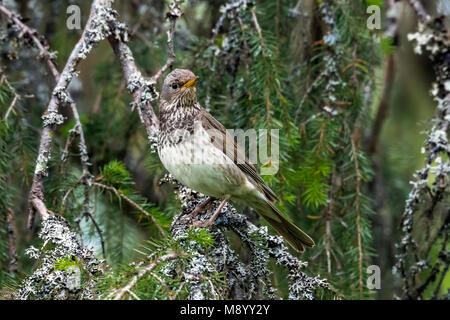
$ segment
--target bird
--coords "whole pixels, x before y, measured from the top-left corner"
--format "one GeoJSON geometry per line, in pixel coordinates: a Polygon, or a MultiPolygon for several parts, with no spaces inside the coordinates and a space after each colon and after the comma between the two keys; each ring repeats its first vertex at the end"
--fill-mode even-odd
{"type": "Polygon", "coordinates": [[[209,197],[206,201],[197,206],[190,214],[193,218],[215,199],[222,199],[221,203],[208,221],[195,223],[195,226],[207,227],[213,224],[227,202],[239,202],[251,207],[260,215],[299,253],[305,252],[305,247],[313,247],[315,244],[312,238],[290,221],[273,204],[278,200],[276,195],[265,183],[258,173],[255,167],[251,164],[243,151],[223,125],[201,106],[197,99],[197,86],[198,78],[192,71],[185,69],[174,69],[166,77],[163,83],[160,97],[159,110],[159,129],[157,149],[161,162],[170,174],[182,184],[209,197]]]}

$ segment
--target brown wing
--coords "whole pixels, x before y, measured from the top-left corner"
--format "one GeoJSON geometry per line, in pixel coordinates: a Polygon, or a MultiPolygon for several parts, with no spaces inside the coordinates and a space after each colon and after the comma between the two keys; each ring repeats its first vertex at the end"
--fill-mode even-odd
{"type": "Polygon", "coordinates": [[[278,200],[274,192],[267,186],[262,178],[258,174],[256,169],[249,161],[242,149],[238,145],[222,124],[218,121],[208,112],[202,108],[201,111],[196,120],[200,120],[204,129],[207,130],[215,129],[214,139],[212,142],[215,146],[224,152],[246,175],[253,184],[266,196],[268,200],[273,202],[278,200]],[[230,148],[226,148],[227,143],[234,146],[230,148]],[[244,162],[242,163],[238,163],[237,159],[245,159],[238,162],[244,162]]]}

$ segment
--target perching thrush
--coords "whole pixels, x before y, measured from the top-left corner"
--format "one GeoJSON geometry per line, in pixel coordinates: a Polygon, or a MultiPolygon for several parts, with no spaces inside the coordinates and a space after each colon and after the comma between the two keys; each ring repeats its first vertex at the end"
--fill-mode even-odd
{"type": "MultiPolygon", "coordinates": [[[[295,250],[303,252],[305,246],[312,247],[316,244],[309,236],[283,216],[273,203],[277,198],[273,191],[266,185],[244,153],[221,123],[216,120],[211,114],[201,107],[197,100],[196,89],[197,78],[191,71],[183,69],[176,69],[167,76],[163,85],[159,110],[160,116],[160,131],[158,147],[159,156],[166,169],[179,181],[186,186],[211,197],[223,199],[222,203],[213,215],[212,219],[216,218],[228,200],[244,203],[255,209],[276,231],[280,233],[295,250]]],[[[200,208],[194,210],[193,215],[198,213],[200,208]]]]}

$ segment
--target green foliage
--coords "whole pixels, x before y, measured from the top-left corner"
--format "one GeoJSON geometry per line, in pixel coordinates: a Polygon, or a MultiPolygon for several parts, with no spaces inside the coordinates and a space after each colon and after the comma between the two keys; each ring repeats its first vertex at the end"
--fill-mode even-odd
{"type": "Polygon", "coordinates": [[[105,165],[100,171],[101,176],[103,181],[109,185],[116,187],[120,187],[129,185],[133,184],[130,173],[126,169],[124,164],[116,160],[113,160],[105,165]]]}
{"type": "MultiPolygon", "coordinates": [[[[383,149],[385,159],[379,172],[386,200],[382,212],[372,185],[374,161],[363,151],[372,123],[370,107],[381,92],[380,73],[381,59],[396,52],[393,38],[384,38],[366,28],[367,7],[375,4],[384,10],[384,2],[380,0],[353,1],[349,0],[287,1],[259,0],[223,13],[215,2],[187,1],[184,6],[185,18],[178,21],[175,37],[176,68],[189,68],[200,77],[197,91],[200,103],[228,128],[279,130],[280,167],[276,174],[262,177],[281,199],[276,207],[315,239],[316,247],[305,252],[303,259],[309,262],[308,273],[327,277],[338,295],[347,298],[370,298],[374,295],[365,286],[366,266],[373,263],[374,209],[379,219],[384,213],[392,216],[390,223],[395,226],[410,187],[407,182],[412,172],[411,163],[422,165],[422,158],[409,150],[419,148],[417,137],[392,142],[383,149]],[[212,38],[211,26],[223,15],[223,22],[212,38]]],[[[60,161],[74,123],[70,109],[62,107],[61,112],[67,119],[63,125],[55,129],[48,175],[45,179],[45,201],[49,209],[64,216],[86,244],[93,247],[98,257],[102,256],[101,237],[109,270],[99,283],[100,298],[110,298],[113,291],[129,283],[138,272],[167,253],[178,252],[186,255],[159,265],[136,283],[132,291],[142,299],[185,299],[190,294],[183,273],[192,258],[181,243],[195,243],[206,252],[214,250],[214,234],[203,228],[191,228],[178,240],[163,237],[150,215],[167,234],[173,217],[180,213],[180,205],[170,186],[159,185],[165,171],[156,153],[151,151],[137,112],[130,112],[130,99],[119,64],[105,41],[79,66],[81,89],[73,88],[87,143],[92,180],[87,192],[83,183],[77,136],[68,149],[68,159],[60,161]]],[[[15,81],[0,82],[0,232],[0,288],[12,275],[7,272],[9,263],[6,212],[12,208],[18,217],[18,228],[24,227],[27,211],[27,196],[34,170],[43,112],[54,87],[35,75],[43,70],[28,66],[41,63],[19,55],[18,60],[7,70],[15,81]],[[5,120],[4,116],[17,91],[21,93],[32,93],[36,97],[19,101],[5,120]]],[[[166,1],[158,0],[137,10],[128,8],[128,2],[120,5],[120,13],[133,29],[130,45],[138,66],[146,76],[152,75],[165,63],[167,56],[167,34],[164,29],[166,1]]],[[[63,67],[79,35],[76,31],[66,32],[64,16],[56,15],[41,26],[48,34],[52,49],[58,51],[57,67],[63,67]]],[[[411,130],[418,120],[428,117],[424,99],[414,116],[404,116],[404,110],[395,110],[389,133],[392,137],[411,130]],[[400,131],[398,124],[403,118],[409,119],[400,131]]],[[[29,272],[33,266],[22,253],[30,243],[28,237],[19,233],[17,242],[20,272],[29,272]]],[[[280,297],[288,297],[287,273],[280,268],[272,267],[280,297]]],[[[393,105],[400,105],[405,98],[413,100],[417,97],[409,88],[410,78],[399,81],[408,89],[396,96],[393,105]]],[[[209,286],[211,282],[220,289],[224,288],[223,273],[213,272],[210,279],[201,279],[209,286]]],[[[80,262],[67,256],[56,263],[55,270],[64,270],[80,262]]],[[[47,15],[64,5],[54,3],[42,6],[42,12],[47,15]]],[[[246,248],[241,246],[242,259],[248,258],[246,248]]],[[[82,0],[84,13],[91,3],[82,0]]],[[[157,112],[157,100],[152,105],[157,112]]],[[[251,236],[258,242],[257,233],[251,236]]]]}
{"type": "MultiPolygon", "coordinates": [[[[131,290],[133,295],[126,293],[123,298],[128,299],[135,299],[135,295],[141,299],[186,299],[189,294],[189,286],[186,279],[186,268],[194,257],[186,252],[182,247],[182,242],[187,243],[194,242],[206,247],[210,247],[214,241],[211,234],[204,228],[187,230],[186,236],[176,240],[170,237],[162,240],[147,240],[142,243],[136,251],[140,254],[141,259],[128,265],[121,264],[118,268],[105,273],[100,279],[97,288],[101,298],[111,298],[115,296],[120,288],[122,288],[135,278],[139,271],[155,262],[155,265],[151,272],[147,272],[143,275],[138,277],[136,283],[131,290]],[[176,253],[179,255],[175,259],[164,262],[158,262],[160,258],[169,253],[176,253]]],[[[223,274],[214,272],[211,278],[201,278],[205,286],[214,286],[216,291],[224,287],[223,274]]]]}
{"type": "Polygon", "coordinates": [[[14,216],[19,213],[18,206],[21,202],[20,193],[27,182],[30,178],[30,165],[34,160],[34,147],[31,141],[31,134],[29,131],[29,123],[20,119],[23,115],[23,110],[20,101],[16,101],[10,110],[15,94],[17,93],[14,82],[9,82],[5,75],[0,73],[0,182],[0,287],[17,279],[17,275],[9,272],[9,266],[11,258],[9,254],[10,244],[10,233],[15,231],[14,225],[12,225],[8,218],[8,213],[14,216]],[[10,109],[9,115],[6,119],[6,113],[10,109]]]}
{"type": "Polygon", "coordinates": [[[132,249],[143,239],[145,231],[151,233],[155,237],[161,237],[156,228],[154,222],[148,217],[151,215],[163,229],[167,229],[170,224],[170,217],[161,211],[155,204],[151,203],[144,197],[135,190],[135,185],[128,170],[123,163],[113,160],[103,166],[100,170],[100,174],[97,180],[108,186],[115,188],[120,195],[108,189],[97,188],[101,195],[105,195],[104,200],[108,200],[108,202],[101,201],[101,206],[97,207],[101,213],[98,218],[98,222],[104,231],[105,239],[105,245],[107,249],[107,260],[113,266],[118,266],[123,263],[131,261],[135,256],[132,249]],[[139,230],[132,230],[136,228],[130,217],[126,213],[131,212],[138,219],[138,223],[139,230]],[[108,210],[109,203],[117,208],[113,211],[108,210]]]}
{"type": "Polygon", "coordinates": [[[370,6],[375,5],[381,8],[381,9],[384,8],[384,2],[381,0],[365,0],[366,4],[366,6],[370,6]]]}
{"type": "Polygon", "coordinates": [[[383,37],[382,39],[381,37],[381,44],[380,42],[381,51],[384,53],[382,54],[388,55],[394,53],[396,48],[394,44],[394,39],[391,37],[383,37]]]}
{"type": "MultiPolygon", "coordinates": [[[[322,39],[312,39],[320,44],[314,47],[308,61],[297,61],[297,55],[291,53],[289,33],[297,32],[293,19],[279,18],[289,16],[289,4],[277,1],[260,1],[253,7],[237,10],[236,14],[239,18],[230,21],[217,36],[214,47],[207,42],[197,39],[192,48],[195,53],[195,68],[201,79],[199,91],[200,99],[225,126],[245,128],[271,128],[280,130],[280,169],[275,176],[264,177],[281,198],[280,208],[294,218],[295,222],[307,230],[314,230],[315,240],[320,244],[316,250],[308,250],[306,255],[316,259],[309,264],[312,268],[328,275],[337,288],[347,297],[360,297],[359,279],[371,257],[371,229],[369,217],[372,212],[370,199],[365,193],[364,185],[371,179],[371,165],[360,148],[356,132],[370,120],[367,116],[368,101],[363,88],[373,86],[372,78],[379,54],[373,51],[374,39],[367,29],[365,18],[366,5],[381,3],[363,3],[341,0],[336,3],[322,0],[315,13],[324,23],[322,39]],[[326,219],[330,219],[332,238],[325,232],[326,219]],[[300,72],[293,74],[289,67],[301,65],[300,72]],[[332,248],[324,250],[327,241],[334,243],[332,248]],[[332,275],[327,273],[327,266],[330,262],[332,275]],[[260,33],[255,22],[255,16],[261,29],[260,33]],[[361,266],[359,262],[360,253],[363,258],[361,266]],[[360,247],[358,238],[362,239],[360,247]],[[319,43],[326,38],[327,42],[319,43]]],[[[363,287],[363,296],[370,294],[363,287]]]]}
{"type": "Polygon", "coordinates": [[[213,237],[206,228],[192,228],[187,231],[187,239],[196,243],[204,247],[209,247],[213,246],[214,242],[214,238],[213,237]]]}
{"type": "Polygon", "coordinates": [[[77,267],[81,269],[82,269],[82,265],[80,261],[79,261],[77,257],[73,257],[67,256],[56,261],[54,267],[55,270],[63,271],[67,271],[70,267],[77,267]]]}

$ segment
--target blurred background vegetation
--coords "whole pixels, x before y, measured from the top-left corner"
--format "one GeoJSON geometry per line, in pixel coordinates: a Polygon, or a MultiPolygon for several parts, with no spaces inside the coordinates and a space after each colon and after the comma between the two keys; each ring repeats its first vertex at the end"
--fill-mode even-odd
{"type": "MultiPolygon", "coordinates": [[[[271,128],[280,130],[280,171],[274,176],[264,176],[265,180],[280,197],[279,208],[316,240],[317,246],[307,251],[301,258],[309,263],[307,274],[324,276],[344,298],[390,299],[401,294],[401,280],[391,272],[395,261],[395,245],[400,239],[400,223],[414,171],[423,167],[425,159],[421,149],[436,112],[436,104],[428,94],[435,76],[426,56],[416,56],[406,34],[417,29],[417,19],[407,4],[399,15],[397,36],[391,38],[384,35],[387,7],[383,1],[259,0],[226,16],[216,35],[212,31],[222,15],[220,8],[228,2],[224,0],[203,1],[189,0],[182,4],[183,16],[178,22],[175,35],[176,68],[188,68],[200,77],[198,90],[200,103],[228,128],[271,128]],[[366,7],[375,4],[381,8],[382,30],[368,30],[366,7]],[[369,290],[366,286],[368,265],[378,265],[381,269],[381,290],[369,290]],[[383,98],[387,99],[379,137],[374,144],[373,128],[383,98]],[[395,65],[391,79],[386,78],[391,58],[395,65]],[[390,93],[384,98],[386,85],[391,87],[390,93]],[[253,13],[257,18],[261,31],[256,27],[253,13]]],[[[0,287],[10,286],[32,272],[34,264],[23,252],[31,245],[40,246],[36,236],[39,226],[31,232],[25,231],[28,208],[27,197],[34,171],[43,114],[54,86],[54,81],[44,62],[36,59],[38,52],[26,43],[16,43],[5,16],[0,16],[0,74],[4,80],[0,81],[0,212],[2,222],[0,237],[0,287]],[[10,268],[8,228],[14,232],[18,269],[10,268]],[[8,118],[4,117],[16,93],[21,96],[8,118]],[[6,217],[13,212],[14,224],[6,217]]],[[[119,189],[154,215],[167,231],[173,216],[181,211],[171,186],[159,183],[165,171],[156,154],[151,152],[146,135],[136,112],[129,111],[130,99],[120,67],[108,42],[104,41],[79,66],[79,77],[73,80],[69,88],[78,106],[86,138],[92,173],[99,181],[119,189]]],[[[83,216],[83,188],[78,183],[81,173],[78,150],[75,143],[70,147],[68,160],[61,161],[66,142],[74,125],[71,110],[63,108],[64,124],[57,128],[49,174],[45,182],[47,208],[63,215],[82,236],[83,242],[93,247],[97,255],[102,258],[101,242],[93,223],[83,216]]],[[[140,258],[139,248],[148,239],[159,239],[159,234],[153,223],[137,210],[108,191],[93,186],[90,191],[94,217],[102,232],[107,264],[117,270],[140,258]]],[[[167,61],[167,23],[165,19],[169,1],[151,0],[116,1],[114,6],[128,26],[132,39],[130,43],[137,64],[145,75],[151,76],[167,61]]],[[[82,30],[67,30],[67,6],[75,4],[81,8],[83,26],[91,6],[89,0],[57,1],[7,1],[2,3],[15,10],[48,41],[51,49],[57,52],[56,64],[61,71],[82,30]]],[[[274,264],[274,279],[280,297],[287,297],[287,275],[274,264]]],[[[450,287],[450,277],[447,273],[440,289],[444,295],[450,287]]],[[[423,1],[429,13],[436,13],[435,1],[423,1]]],[[[432,285],[423,298],[430,298],[434,289],[432,285]]],[[[246,208],[240,208],[244,213],[253,214],[246,208]]]]}

